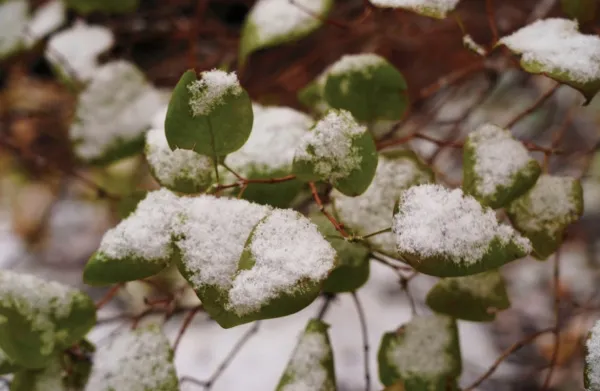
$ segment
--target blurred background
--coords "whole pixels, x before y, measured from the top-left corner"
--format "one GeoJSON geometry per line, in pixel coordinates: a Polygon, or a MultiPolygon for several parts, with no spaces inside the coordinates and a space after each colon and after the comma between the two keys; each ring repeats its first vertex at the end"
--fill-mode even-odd
{"type": "MultiPolygon", "coordinates": [[[[30,44],[25,51],[8,52],[13,15],[0,11],[0,236],[0,267],[37,274],[84,289],[99,300],[107,290],[85,286],[81,279],[82,267],[97,247],[104,232],[122,218],[144,191],[157,188],[141,153],[102,168],[78,162],[68,136],[78,95],[48,59],[48,38],[54,31],[30,44]]],[[[297,98],[298,91],[316,78],[328,65],[348,53],[374,52],[386,58],[404,74],[409,86],[411,113],[398,124],[380,124],[383,138],[400,137],[416,130],[443,140],[459,140],[484,121],[502,125],[533,104],[556,83],[542,76],[533,76],[518,69],[504,54],[492,55],[485,59],[463,47],[463,29],[484,46],[493,40],[485,0],[461,0],[455,17],[438,20],[396,10],[371,10],[363,0],[336,0],[328,19],[318,31],[298,41],[254,52],[238,76],[254,101],[267,105],[282,105],[308,111],[297,98]]],[[[565,85],[513,128],[515,137],[566,151],[549,159],[550,173],[582,178],[586,214],[570,228],[561,252],[561,321],[560,348],[550,390],[582,390],[582,342],[600,310],[600,245],[600,158],[597,153],[600,97],[584,107],[581,94],[565,85]]],[[[135,11],[118,13],[69,11],[54,30],[61,31],[82,23],[106,28],[113,37],[97,60],[101,63],[120,58],[135,64],[168,101],[170,91],[185,70],[236,69],[241,27],[254,0],[141,0],[135,11]]],[[[524,258],[503,268],[513,306],[488,324],[459,321],[464,368],[462,384],[468,384],[484,373],[504,349],[531,333],[554,324],[552,264],[524,258]]],[[[322,298],[304,310],[286,318],[264,321],[211,388],[216,391],[274,389],[306,321],[318,312],[322,298]]],[[[370,281],[358,293],[365,308],[368,327],[372,389],[383,389],[377,378],[376,352],[381,336],[411,318],[410,306],[394,272],[373,262],[370,281]]],[[[208,380],[252,324],[224,330],[204,314],[197,315],[183,338],[175,359],[179,375],[208,380]]],[[[335,297],[325,319],[330,324],[339,391],[364,390],[360,324],[349,294],[335,297]]],[[[539,390],[542,386],[555,345],[551,334],[544,335],[505,360],[496,373],[480,386],[480,390],[539,390]]],[[[132,322],[129,318],[145,313],[141,321],[162,320],[161,307],[150,300],[158,294],[152,286],[130,283],[99,314],[101,321],[90,337],[98,345],[132,322]]],[[[554,16],[565,17],[560,1],[534,0],[495,0],[494,18],[501,37],[537,19],[554,16]]],[[[409,146],[434,167],[439,181],[453,187],[461,182],[462,151],[414,139],[409,146]]],[[[162,283],[185,292],[178,296],[177,307],[190,308],[198,303],[175,272],[163,277],[162,283]]],[[[428,312],[422,300],[436,279],[420,275],[410,282],[419,313],[428,312]]],[[[99,42],[96,38],[83,35],[72,42],[71,52],[86,51],[99,42]]],[[[177,312],[164,323],[169,336],[174,340],[185,314],[177,312]]],[[[600,19],[594,14],[580,26],[583,33],[600,33],[600,19]]],[[[27,2],[31,13],[52,2],[33,0],[27,2]]],[[[200,390],[204,387],[185,381],[182,390],[200,390]]],[[[15,0],[0,0],[1,7],[15,0]]],[[[542,161],[544,154],[533,154],[542,161]]]]}

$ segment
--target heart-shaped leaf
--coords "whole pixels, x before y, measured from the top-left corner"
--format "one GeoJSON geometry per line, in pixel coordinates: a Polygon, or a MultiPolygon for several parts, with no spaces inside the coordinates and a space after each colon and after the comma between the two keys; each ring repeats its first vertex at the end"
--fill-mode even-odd
{"type": "Polygon", "coordinates": [[[531,245],[528,239],[521,237],[511,226],[498,223],[493,209],[483,206],[471,196],[463,194],[461,189],[450,190],[438,185],[418,185],[410,188],[401,194],[399,205],[399,212],[394,216],[393,229],[399,254],[417,270],[426,274],[442,277],[449,277],[470,275],[497,268],[504,264],[526,255],[531,251],[531,245]]]}
{"type": "Polygon", "coordinates": [[[133,390],[148,391],[179,391],[178,379],[173,361],[173,353],[168,340],[157,325],[151,325],[144,328],[118,333],[110,342],[99,346],[94,357],[92,369],[85,391],[129,391],[133,390]]]}
{"type": "MultiPolygon", "coordinates": [[[[433,180],[433,172],[411,151],[403,151],[385,152],[380,155],[375,177],[365,193],[357,197],[348,197],[337,191],[332,191],[331,196],[336,214],[347,229],[351,230],[355,235],[362,236],[385,229],[391,226],[391,220],[394,205],[404,190],[414,185],[428,183],[433,180]]],[[[368,238],[368,244],[375,250],[393,257],[398,256],[393,233],[387,232],[368,238]]]]}
{"type": "Polygon", "coordinates": [[[135,11],[139,5],[139,0],[65,0],[68,7],[81,14],[88,14],[94,12],[119,13],[127,13],[135,11]]]}
{"type": "Polygon", "coordinates": [[[445,18],[449,12],[454,10],[460,0],[371,0],[372,4],[378,7],[391,8],[402,8],[422,15],[440,19],[445,18]]]}
{"type": "Polygon", "coordinates": [[[85,266],[83,276],[85,283],[93,285],[105,285],[147,278],[158,273],[169,265],[176,255],[172,242],[172,221],[180,210],[182,200],[165,188],[157,191],[149,192],[145,198],[139,202],[135,211],[114,228],[106,232],[98,249],[85,266]]]}
{"type": "Polygon", "coordinates": [[[461,319],[472,321],[494,321],[497,311],[509,308],[510,303],[502,276],[498,270],[493,270],[486,272],[464,277],[454,277],[441,279],[429,292],[426,299],[428,306],[437,312],[461,319]]]}
{"type": "Polygon", "coordinates": [[[240,86],[237,76],[233,73],[216,70],[202,72],[199,81],[194,71],[190,70],[184,73],[173,91],[167,112],[165,123],[166,137],[171,148],[187,149],[214,158],[226,155],[239,149],[247,140],[251,132],[253,120],[252,104],[246,91],[240,86]]]}
{"type": "Polygon", "coordinates": [[[589,103],[600,88],[600,68],[597,61],[600,56],[600,37],[593,35],[584,35],[579,32],[577,22],[572,20],[557,18],[551,18],[537,21],[524,27],[512,34],[499,40],[498,44],[502,44],[506,46],[513,52],[521,55],[520,64],[525,71],[536,74],[543,74],[579,90],[589,103]]]}
{"type": "Polygon", "coordinates": [[[333,0],[297,0],[293,2],[276,0],[258,0],[248,14],[243,27],[240,41],[239,62],[242,67],[251,53],[260,49],[270,47],[297,40],[313,32],[321,26],[333,4],[333,0]]]}
{"type": "Polygon", "coordinates": [[[529,155],[528,151],[522,143],[513,139],[510,132],[494,125],[484,124],[474,132],[470,133],[465,144],[463,159],[464,174],[463,189],[466,193],[471,195],[483,204],[496,209],[506,205],[530,189],[535,183],[541,172],[539,164],[529,155]]]}
{"type": "Polygon", "coordinates": [[[351,196],[356,196],[362,194],[370,184],[376,171],[378,158],[374,142],[372,137],[365,127],[358,125],[350,113],[344,110],[332,110],[314,126],[311,132],[303,137],[295,152],[293,167],[294,173],[301,179],[307,181],[314,181],[321,180],[329,182],[342,193],[351,196]]]}
{"type": "Polygon", "coordinates": [[[355,55],[346,55],[330,66],[327,71],[327,76],[324,88],[324,97],[329,106],[334,108],[348,110],[358,121],[366,123],[378,120],[397,120],[401,119],[408,105],[407,86],[402,74],[384,58],[374,54],[359,54],[355,55]]]}
{"type": "Polygon", "coordinates": [[[93,301],[84,293],[56,282],[50,282],[31,275],[21,274],[3,269],[0,273],[0,347],[13,362],[23,367],[33,369],[41,368],[47,365],[57,350],[64,349],[79,341],[96,323],[96,313],[93,301]]]}
{"type": "Polygon", "coordinates": [[[401,327],[397,331],[384,334],[378,353],[379,371],[380,380],[384,385],[389,386],[401,381],[406,390],[425,391],[443,391],[458,390],[456,379],[460,376],[462,369],[457,327],[455,320],[450,317],[443,315],[430,315],[414,317],[411,321],[401,327]]]}
{"type": "Polygon", "coordinates": [[[533,255],[540,259],[545,259],[557,250],[562,242],[565,229],[580,218],[583,212],[583,192],[580,181],[574,178],[541,175],[532,189],[509,205],[507,209],[508,214],[515,227],[532,242],[533,250],[533,255]]]}
{"type": "Polygon", "coordinates": [[[598,0],[561,0],[562,9],[570,18],[577,19],[581,23],[585,23],[594,20],[598,7],[598,0]]]}
{"type": "Polygon", "coordinates": [[[300,390],[323,391],[336,391],[336,385],[333,354],[327,330],[330,326],[318,319],[311,319],[308,323],[303,333],[300,337],[297,345],[278,385],[275,391],[300,390]]]}

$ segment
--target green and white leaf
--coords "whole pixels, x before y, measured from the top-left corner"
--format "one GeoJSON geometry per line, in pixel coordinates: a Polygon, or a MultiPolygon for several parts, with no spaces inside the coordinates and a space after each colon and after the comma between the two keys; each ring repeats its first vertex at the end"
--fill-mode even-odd
{"type": "Polygon", "coordinates": [[[561,0],[562,9],[570,18],[575,19],[580,23],[584,23],[592,21],[596,17],[596,13],[598,8],[598,0],[561,0]]]}
{"type": "Polygon", "coordinates": [[[25,29],[29,19],[29,8],[27,0],[7,0],[0,3],[0,59],[8,57],[21,49],[23,44],[22,40],[25,29]]]}
{"type": "Polygon", "coordinates": [[[600,391],[600,321],[597,321],[591,330],[586,341],[585,348],[584,384],[586,391],[600,391]]]}
{"type": "Polygon", "coordinates": [[[322,284],[336,264],[336,252],[308,219],[297,212],[253,204],[243,200],[199,196],[191,199],[175,228],[175,234],[179,238],[176,243],[181,255],[180,270],[196,291],[206,310],[221,326],[227,328],[255,320],[285,316],[303,309],[317,297],[322,284]]]}
{"type": "Polygon", "coordinates": [[[571,86],[581,91],[589,102],[600,88],[600,37],[593,35],[587,35],[579,33],[577,21],[558,18],[548,18],[550,19],[539,20],[518,30],[514,33],[499,40],[498,44],[502,44],[506,46],[513,52],[521,55],[520,63],[525,71],[536,74],[544,74],[560,82],[571,86]]]}
{"type": "Polygon", "coordinates": [[[493,321],[498,311],[509,308],[510,304],[503,278],[497,269],[486,272],[464,277],[453,277],[441,279],[428,293],[426,301],[429,307],[438,313],[469,321],[493,321]]]}
{"type": "Polygon", "coordinates": [[[0,349],[15,363],[25,368],[34,369],[45,367],[57,351],[68,347],[82,338],[96,324],[96,313],[94,303],[86,294],[67,286],[30,275],[17,273],[3,269],[0,273],[0,349]]]}
{"type": "Polygon", "coordinates": [[[99,248],[85,266],[83,277],[86,283],[92,285],[105,285],[147,278],[156,274],[167,267],[177,255],[173,245],[172,223],[176,215],[180,212],[181,204],[181,199],[166,189],[149,192],[143,200],[139,202],[134,212],[116,226],[105,233],[99,248]]]}
{"type": "Polygon", "coordinates": [[[166,139],[164,128],[154,128],[146,133],[145,155],[151,172],[158,183],[165,187],[174,191],[185,193],[198,193],[204,191],[215,182],[214,165],[213,159],[205,155],[201,155],[191,150],[177,149],[171,150],[166,139]]]}
{"type": "Polygon", "coordinates": [[[66,9],[62,0],[52,0],[39,6],[32,15],[25,29],[23,39],[25,47],[31,47],[51,33],[53,32],[63,25],[66,21],[66,9]]]}
{"type": "Polygon", "coordinates": [[[236,74],[217,70],[201,72],[201,78],[197,80],[195,72],[190,70],[183,75],[173,91],[166,116],[165,125],[166,137],[171,148],[187,149],[214,158],[224,156],[241,148],[251,134],[253,119],[252,104],[247,93],[240,85],[236,74]]]}
{"type": "Polygon", "coordinates": [[[310,319],[303,333],[300,337],[297,345],[278,385],[275,391],[300,391],[304,390],[319,391],[336,391],[336,384],[333,353],[327,331],[330,326],[318,319],[310,319]]]}
{"type": "Polygon", "coordinates": [[[361,194],[367,189],[375,174],[378,156],[372,136],[364,126],[360,126],[348,111],[342,110],[332,110],[317,123],[310,132],[303,137],[295,152],[293,167],[294,172],[300,180],[311,181],[325,181],[330,183],[338,190],[344,194],[351,196],[356,196],[361,194]]]}
{"type": "Polygon", "coordinates": [[[571,224],[579,219],[583,213],[583,193],[580,181],[574,178],[542,175],[532,189],[509,205],[507,212],[514,226],[531,241],[533,248],[533,255],[540,259],[545,259],[557,250],[562,242],[565,229],[571,224]]]}
{"type": "Polygon", "coordinates": [[[88,14],[94,12],[119,13],[127,13],[135,11],[139,5],[139,0],[64,0],[69,8],[71,8],[81,14],[88,14]]]}
{"type": "Polygon", "coordinates": [[[179,386],[173,358],[173,353],[168,340],[157,325],[151,325],[144,328],[140,328],[119,333],[108,343],[100,345],[96,352],[90,377],[84,391],[179,391],[179,386]]]}
{"type": "Polygon", "coordinates": [[[162,107],[161,97],[157,90],[149,84],[142,72],[131,63],[118,60],[106,64],[97,69],[90,82],[78,98],[77,107],[74,121],[70,129],[69,136],[74,145],[75,153],[81,160],[95,164],[106,164],[137,153],[143,150],[144,140],[144,134],[149,128],[153,114],[162,107]]]}
{"type": "MultiPolygon", "coordinates": [[[[433,182],[433,172],[410,150],[401,150],[403,151],[385,152],[379,155],[379,160],[375,176],[365,193],[356,197],[349,197],[335,190],[330,193],[336,214],[341,222],[355,235],[362,236],[391,227],[391,220],[394,205],[404,190],[414,185],[433,182]]],[[[368,238],[367,242],[372,249],[393,257],[397,256],[397,251],[394,234],[387,232],[368,238]]]]}
{"type": "Polygon", "coordinates": [[[541,172],[538,162],[529,155],[528,151],[523,144],[512,137],[510,132],[492,124],[484,124],[468,135],[463,152],[463,190],[474,197],[483,204],[496,209],[504,206],[523,194],[534,185],[541,172]]]}
{"type": "Polygon", "coordinates": [[[38,370],[29,370],[17,372],[11,382],[10,391],[72,391],[74,390],[65,384],[65,375],[58,356],[55,356],[49,363],[49,365],[42,369],[38,370]]]}
{"type": "Polygon", "coordinates": [[[390,8],[402,8],[422,15],[440,19],[445,18],[449,12],[454,10],[460,0],[371,0],[371,3],[377,7],[390,8]]]}
{"type": "Polygon", "coordinates": [[[292,2],[285,0],[258,0],[248,14],[242,30],[239,53],[239,63],[243,66],[250,54],[257,50],[282,44],[300,39],[318,29],[326,18],[333,4],[334,0],[296,0],[292,2]]]}
{"type": "Polygon", "coordinates": [[[326,79],[323,91],[325,100],[330,107],[347,110],[360,122],[369,123],[379,120],[398,120],[402,118],[408,106],[407,85],[401,73],[383,57],[371,53],[366,54],[345,55],[329,67],[326,73],[326,79]]]}
{"type": "Polygon", "coordinates": [[[458,390],[456,381],[462,370],[462,366],[457,328],[455,320],[445,315],[434,314],[414,317],[411,321],[400,327],[397,331],[384,334],[378,353],[379,371],[379,376],[382,383],[388,387],[402,381],[406,390],[423,391],[441,391],[458,390]]]}
{"type": "Polygon", "coordinates": [[[331,273],[323,285],[323,291],[332,293],[351,292],[356,290],[366,283],[369,277],[370,271],[370,249],[360,242],[351,242],[342,237],[329,220],[322,212],[314,212],[309,215],[312,222],[317,225],[320,232],[329,242],[336,252],[339,262],[337,266],[331,273]]]}
{"type": "Polygon", "coordinates": [[[401,195],[398,206],[398,213],[394,215],[392,228],[395,235],[398,252],[409,264],[422,273],[442,277],[452,277],[470,275],[497,268],[504,264],[525,256],[531,251],[531,243],[516,232],[511,226],[499,223],[493,210],[483,206],[471,196],[463,194],[461,189],[449,190],[440,185],[419,185],[408,189],[401,195]]]}

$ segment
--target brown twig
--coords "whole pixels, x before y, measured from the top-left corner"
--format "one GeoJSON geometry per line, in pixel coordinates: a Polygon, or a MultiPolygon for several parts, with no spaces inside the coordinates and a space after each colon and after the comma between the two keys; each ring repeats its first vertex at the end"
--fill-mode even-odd
{"type": "Polygon", "coordinates": [[[310,186],[313,197],[319,209],[329,220],[338,232],[344,237],[348,237],[347,233],[342,226],[331,214],[326,211],[322,201],[315,186],[314,182],[309,182],[309,186],[310,186]]]}
{"type": "Polygon", "coordinates": [[[509,129],[515,126],[516,124],[542,106],[547,99],[549,99],[560,86],[561,84],[557,83],[542,95],[530,106],[525,110],[516,116],[506,124],[505,128],[509,129]]]}
{"type": "Polygon", "coordinates": [[[196,314],[202,309],[202,305],[201,305],[194,307],[192,310],[187,313],[184,319],[173,346],[173,351],[176,352],[178,347],[185,332],[187,330],[196,314]]]}
{"type": "Polygon", "coordinates": [[[492,42],[491,46],[493,47],[496,43],[498,40],[498,36],[499,38],[498,32],[495,15],[493,0],[486,0],[486,13],[491,32],[492,32],[492,42]]]}
{"type": "Polygon", "coordinates": [[[351,293],[357,312],[361,328],[361,332],[363,343],[363,354],[365,377],[365,391],[370,391],[370,381],[369,353],[369,345],[367,323],[365,314],[361,303],[356,292],[351,293]]]}
{"type": "Polygon", "coordinates": [[[119,289],[121,289],[123,285],[124,284],[117,284],[110,288],[104,296],[95,304],[96,310],[99,310],[112,300],[114,296],[118,293],[119,289]]]}
{"type": "Polygon", "coordinates": [[[323,296],[323,302],[320,308],[316,317],[317,319],[322,320],[328,311],[330,307],[330,305],[333,301],[335,299],[335,295],[330,293],[324,293],[323,296]]]}
{"type": "Polygon", "coordinates": [[[553,270],[554,301],[554,307],[555,323],[552,329],[554,337],[554,345],[550,363],[548,373],[542,386],[541,391],[549,390],[551,379],[557,363],[560,343],[560,248],[554,257],[553,270]]]}

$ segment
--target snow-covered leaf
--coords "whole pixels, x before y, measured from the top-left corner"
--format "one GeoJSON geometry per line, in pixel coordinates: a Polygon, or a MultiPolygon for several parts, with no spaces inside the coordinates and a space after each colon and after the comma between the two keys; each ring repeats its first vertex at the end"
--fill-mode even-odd
{"type": "Polygon", "coordinates": [[[126,13],[135,11],[139,4],[139,0],[64,0],[69,8],[71,8],[77,12],[83,14],[88,14],[94,12],[121,13],[126,13]]]}
{"type": "Polygon", "coordinates": [[[504,206],[523,194],[534,185],[541,172],[538,162],[529,155],[528,151],[522,143],[512,138],[510,132],[491,124],[484,124],[475,131],[469,134],[465,145],[463,157],[464,163],[464,169],[463,190],[474,197],[483,204],[496,209],[504,206]]]}
{"type": "Polygon", "coordinates": [[[24,37],[24,44],[30,47],[51,33],[56,30],[66,22],[66,11],[65,6],[62,0],[52,0],[43,4],[36,9],[31,19],[25,28],[24,37]]]}
{"type": "Polygon", "coordinates": [[[47,44],[45,55],[47,59],[61,78],[69,84],[77,84],[77,82],[86,82],[96,73],[99,66],[98,59],[99,55],[109,50],[114,44],[114,36],[111,30],[101,26],[93,25],[88,25],[83,21],[79,20],[70,28],[52,35],[47,44]]]}
{"type": "Polygon", "coordinates": [[[526,255],[531,251],[531,245],[528,239],[521,237],[511,226],[499,223],[493,210],[483,206],[473,197],[463,194],[461,189],[450,190],[438,185],[419,185],[411,188],[402,193],[399,203],[399,211],[394,217],[392,226],[398,250],[401,256],[417,270],[426,274],[442,277],[449,277],[470,275],[497,268],[504,264],[526,255]]]}
{"type": "Polygon", "coordinates": [[[561,0],[561,5],[563,10],[570,18],[577,19],[581,23],[585,23],[594,20],[598,7],[598,0],[561,0]]]}
{"type": "Polygon", "coordinates": [[[297,95],[298,100],[305,106],[317,114],[322,115],[332,108],[328,105],[323,96],[326,79],[322,74],[299,91],[297,95]]]}
{"type": "Polygon", "coordinates": [[[509,308],[510,303],[502,276],[498,270],[493,270],[486,272],[464,277],[453,277],[441,279],[429,292],[426,299],[428,306],[437,312],[451,316],[458,319],[473,321],[493,321],[498,311],[509,308]]]}
{"type": "Polygon", "coordinates": [[[20,50],[23,44],[22,39],[29,17],[29,8],[27,0],[7,0],[0,3],[0,59],[7,57],[20,50]]]}
{"type": "Polygon", "coordinates": [[[198,80],[194,71],[190,70],[183,74],[172,94],[167,113],[165,123],[166,137],[171,148],[177,148],[193,150],[198,153],[212,157],[223,156],[240,149],[247,140],[251,132],[253,120],[252,104],[247,93],[240,85],[236,74],[217,70],[201,72],[201,78],[198,80]]]}
{"type": "MultiPolygon", "coordinates": [[[[433,180],[433,172],[411,151],[403,151],[385,152],[380,155],[375,177],[365,193],[357,197],[346,196],[338,191],[332,191],[331,196],[336,214],[347,229],[360,236],[365,235],[385,229],[391,226],[394,205],[404,190],[413,185],[428,183],[433,180]]],[[[368,238],[368,244],[375,250],[393,257],[397,256],[397,251],[394,236],[390,231],[368,238]]]]}
{"type": "Polygon", "coordinates": [[[318,319],[310,319],[303,333],[300,337],[297,345],[292,354],[291,358],[275,391],[336,391],[336,384],[333,353],[327,331],[330,326],[318,319]]]}
{"type": "Polygon", "coordinates": [[[92,371],[84,391],[179,391],[178,379],[173,361],[173,352],[166,337],[157,325],[151,325],[144,328],[122,332],[118,334],[109,342],[99,346],[94,357],[92,371]]]}
{"type": "Polygon", "coordinates": [[[94,303],[87,295],[77,290],[55,282],[45,280],[31,275],[2,270],[0,274],[0,347],[11,360],[23,367],[33,369],[45,367],[56,352],[67,347],[80,340],[95,324],[96,316],[94,303]]]}
{"type": "Polygon", "coordinates": [[[369,255],[370,251],[365,245],[359,242],[351,242],[342,237],[329,220],[322,212],[313,212],[309,217],[317,226],[322,235],[327,239],[336,252],[339,261],[338,265],[331,273],[323,285],[323,291],[335,293],[342,292],[350,292],[356,290],[366,283],[369,277],[370,271],[369,255]]]}
{"type": "Polygon", "coordinates": [[[557,250],[562,242],[564,230],[572,223],[578,220],[583,213],[583,193],[580,181],[574,178],[542,175],[532,189],[509,205],[507,211],[510,218],[516,228],[531,241],[533,248],[533,255],[540,259],[545,259],[557,250]]]}
{"type": "Polygon", "coordinates": [[[384,334],[378,353],[379,371],[379,376],[382,383],[387,386],[395,384],[401,381],[407,391],[447,391],[458,390],[456,380],[461,373],[462,366],[456,321],[449,316],[433,314],[414,317],[410,322],[400,327],[397,331],[384,334]]]}
{"type": "Polygon", "coordinates": [[[40,370],[25,370],[15,373],[11,383],[11,391],[77,391],[82,389],[87,381],[91,367],[91,362],[86,358],[81,359],[74,361],[67,354],[54,356],[47,366],[40,370]]]}
{"type": "MultiPolygon", "coordinates": [[[[274,106],[262,106],[253,104],[254,118],[252,132],[248,140],[239,150],[232,153],[226,157],[225,161],[228,166],[248,179],[264,179],[281,177],[291,174],[295,148],[313,124],[312,118],[305,114],[290,108],[274,106]]],[[[243,194],[244,199],[263,204],[267,204],[277,207],[287,207],[297,195],[303,186],[302,182],[297,179],[276,184],[249,184],[243,194]]]]}
{"type": "Polygon", "coordinates": [[[172,221],[181,208],[181,201],[176,195],[165,189],[150,192],[137,206],[135,211],[115,227],[105,233],[99,248],[85,266],[83,277],[86,284],[97,285],[112,284],[146,278],[156,274],[167,267],[176,255],[172,243],[172,221]]]}
{"type": "Polygon", "coordinates": [[[212,158],[205,155],[201,155],[191,150],[177,149],[171,150],[166,139],[164,128],[155,128],[146,133],[146,138],[145,155],[151,172],[156,180],[162,185],[172,190],[185,193],[198,193],[205,190],[215,181],[214,174],[214,164],[212,158]]]}
{"type": "Polygon", "coordinates": [[[584,379],[584,386],[587,391],[600,391],[600,321],[597,321],[589,333],[585,346],[585,356],[584,379]]]}
{"type": "Polygon", "coordinates": [[[378,120],[400,120],[408,106],[407,86],[402,74],[384,58],[374,54],[358,54],[356,55],[346,55],[330,66],[327,71],[327,76],[324,88],[324,98],[328,105],[334,108],[348,110],[360,122],[368,123],[378,120]]]}
{"type": "Polygon", "coordinates": [[[106,164],[137,153],[143,150],[145,131],[149,128],[152,116],[161,106],[161,97],[157,90],[149,84],[142,72],[129,62],[119,60],[108,63],[97,69],[89,84],[79,96],[74,121],[70,129],[70,137],[74,145],[75,152],[80,159],[95,164],[106,164]]]}
{"type": "Polygon", "coordinates": [[[200,196],[190,200],[174,229],[178,239],[176,243],[181,255],[180,271],[195,289],[206,310],[221,326],[226,328],[259,319],[279,317],[296,312],[310,304],[317,296],[321,285],[336,264],[336,252],[308,219],[295,211],[269,208],[242,200],[200,196]]]}
{"type": "Polygon", "coordinates": [[[521,66],[528,72],[536,74],[542,73],[562,83],[567,84],[581,91],[589,102],[600,88],[600,37],[593,35],[586,35],[579,33],[577,22],[556,17],[537,21],[500,40],[498,44],[504,44],[512,51],[521,55],[521,66]]]}
{"type": "Polygon", "coordinates": [[[372,136],[365,127],[359,125],[348,111],[342,110],[332,110],[315,125],[312,130],[303,137],[295,152],[293,167],[294,173],[301,179],[307,181],[315,181],[320,180],[329,182],[342,193],[351,196],[356,196],[362,194],[370,184],[376,171],[378,156],[372,136]]]}
{"type": "Polygon", "coordinates": [[[297,0],[293,1],[283,0],[259,0],[250,11],[243,26],[239,52],[239,63],[243,66],[250,54],[260,49],[274,46],[299,39],[313,32],[321,26],[333,4],[333,0],[297,0]]]}
{"type": "Polygon", "coordinates": [[[454,10],[460,0],[370,0],[372,4],[378,7],[393,8],[400,8],[412,11],[422,15],[441,19],[445,18],[449,12],[454,10]]]}
{"type": "Polygon", "coordinates": [[[14,363],[6,354],[1,348],[0,350],[0,375],[3,375],[11,373],[17,371],[20,367],[14,363]]]}

